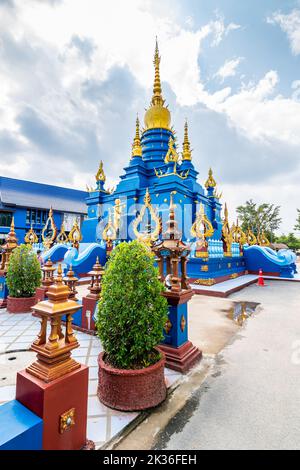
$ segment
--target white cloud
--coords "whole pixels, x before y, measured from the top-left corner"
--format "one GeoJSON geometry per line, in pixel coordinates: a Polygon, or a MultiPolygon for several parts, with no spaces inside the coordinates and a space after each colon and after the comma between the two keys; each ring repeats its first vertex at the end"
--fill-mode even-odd
{"type": "Polygon", "coordinates": [[[287,14],[283,14],[279,12],[274,13],[272,16],[267,18],[267,22],[271,24],[278,24],[281,28],[287,35],[289,40],[291,49],[294,55],[300,54],[300,10],[294,9],[291,13],[287,14]]]}
{"type": "Polygon", "coordinates": [[[239,58],[231,59],[227,60],[219,69],[216,73],[215,76],[219,77],[223,83],[225,79],[236,75],[237,69],[239,65],[243,59],[242,57],[237,57],[239,58]]]}

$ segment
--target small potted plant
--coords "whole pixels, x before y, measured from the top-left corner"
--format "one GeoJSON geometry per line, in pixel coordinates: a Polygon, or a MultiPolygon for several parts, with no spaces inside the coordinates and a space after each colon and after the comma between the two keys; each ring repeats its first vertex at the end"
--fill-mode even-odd
{"type": "Polygon", "coordinates": [[[35,304],[35,294],[36,288],[40,286],[42,277],[40,264],[35,253],[30,245],[20,245],[19,247],[15,248],[10,257],[6,278],[9,294],[7,301],[7,309],[9,313],[26,313],[31,311],[31,307],[35,304]]]}
{"type": "Polygon", "coordinates": [[[158,270],[154,266],[154,255],[144,245],[137,241],[120,243],[113,251],[106,267],[102,282],[102,292],[99,304],[96,325],[104,350],[98,357],[99,372],[98,397],[106,405],[117,410],[141,410],[156,406],[166,398],[166,386],[164,376],[164,368],[165,360],[164,356],[156,347],[163,338],[163,329],[167,320],[168,308],[167,300],[160,294],[164,289],[163,285],[158,278],[158,270]]]}

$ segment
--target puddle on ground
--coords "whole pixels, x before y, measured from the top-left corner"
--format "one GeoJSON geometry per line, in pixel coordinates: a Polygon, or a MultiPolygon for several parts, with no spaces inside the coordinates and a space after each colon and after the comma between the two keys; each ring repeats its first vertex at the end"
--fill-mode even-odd
{"type": "Polygon", "coordinates": [[[240,301],[238,302],[233,302],[231,307],[227,312],[227,318],[231,319],[232,320],[240,326],[242,326],[245,321],[254,313],[259,304],[260,303],[244,301],[240,301]]]}

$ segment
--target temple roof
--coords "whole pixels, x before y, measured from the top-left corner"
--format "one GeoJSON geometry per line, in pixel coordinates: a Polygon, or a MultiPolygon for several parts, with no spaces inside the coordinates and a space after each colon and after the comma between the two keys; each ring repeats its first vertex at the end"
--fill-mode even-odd
{"type": "Polygon", "coordinates": [[[82,214],[86,214],[87,210],[85,200],[88,195],[85,191],[81,191],[67,188],[21,180],[0,176],[0,205],[18,206],[31,208],[44,209],[48,209],[52,206],[54,210],[58,211],[82,214]]]}

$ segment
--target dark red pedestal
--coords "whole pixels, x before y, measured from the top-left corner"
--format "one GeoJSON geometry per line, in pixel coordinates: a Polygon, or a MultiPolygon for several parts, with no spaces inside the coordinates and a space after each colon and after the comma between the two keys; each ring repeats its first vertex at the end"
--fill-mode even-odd
{"type": "Polygon", "coordinates": [[[46,297],[46,293],[48,289],[48,287],[43,287],[43,286],[36,289],[35,298],[36,303],[41,302],[39,301],[44,301],[46,297]]]}
{"type": "Polygon", "coordinates": [[[179,372],[184,373],[194,366],[197,362],[201,360],[202,356],[202,352],[195,346],[189,340],[181,346],[177,348],[170,346],[162,344],[157,347],[165,354],[166,360],[166,367],[179,372]]]}
{"type": "Polygon", "coordinates": [[[93,316],[98,299],[86,297],[82,297],[82,327],[84,330],[91,331],[95,331],[95,323],[92,317],[94,317],[93,316]]]}
{"type": "Polygon", "coordinates": [[[87,411],[88,393],[88,367],[82,365],[80,368],[48,384],[33,376],[24,371],[18,372],[17,376],[16,399],[33,412],[43,419],[43,450],[78,450],[84,447],[86,443],[87,411]],[[75,424],[67,429],[61,434],[60,427],[61,416],[73,408],[75,409],[75,424]]]}

